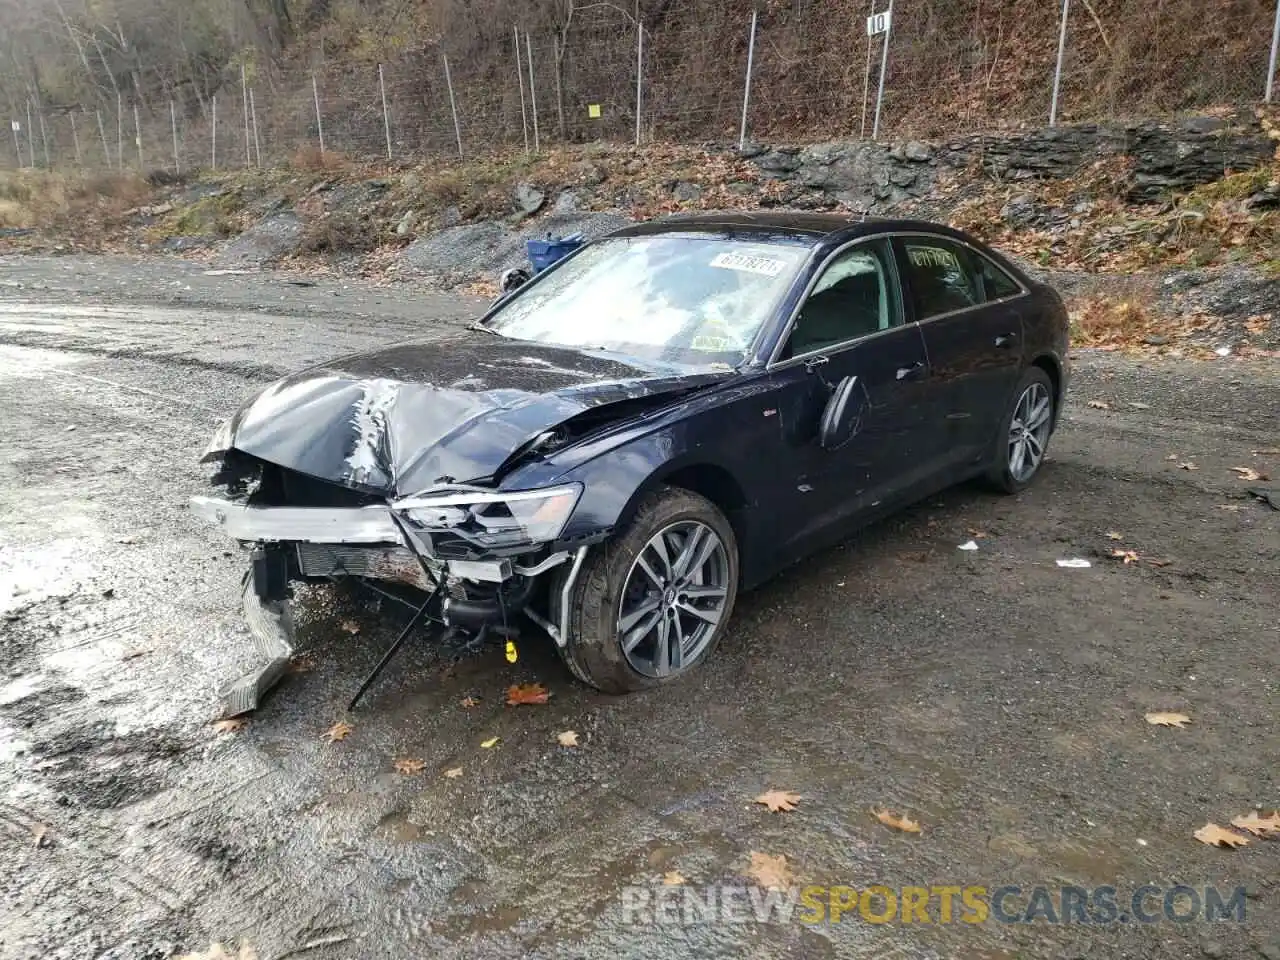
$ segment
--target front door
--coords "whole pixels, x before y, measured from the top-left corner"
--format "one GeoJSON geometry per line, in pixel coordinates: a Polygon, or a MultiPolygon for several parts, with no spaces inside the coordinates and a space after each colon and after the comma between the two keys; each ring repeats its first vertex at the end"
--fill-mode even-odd
{"type": "Polygon", "coordinates": [[[931,452],[923,446],[928,430],[925,420],[928,368],[924,343],[916,324],[905,324],[897,270],[888,240],[861,241],[835,254],[819,274],[796,317],[792,329],[771,370],[778,401],[779,429],[783,432],[786,460],[776,466],[789,488],[781,488],[777,513],[780,547],[786,552],[803,552],[803,543],[906,490],[930,473],[931,452]],[[837,450],[823,449],[818,442],[819,424],[831,393],[845,377],[855,377],[856,428],[851,439],[837,450]]]}

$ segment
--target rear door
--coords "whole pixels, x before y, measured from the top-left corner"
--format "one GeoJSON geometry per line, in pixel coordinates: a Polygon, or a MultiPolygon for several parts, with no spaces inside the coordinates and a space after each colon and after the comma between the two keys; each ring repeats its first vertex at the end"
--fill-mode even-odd
{"type": "Polygon", "coordinates": [[[1023,327],[1019,307],[1027,293],[1019,283],[987,257],[957,240],[924,234],[910,234],[894,239],[899,264],[929,360],[931,441],[947,464],[956,467],[978,462],[986,456],[1022,370],[1023,327]]]}

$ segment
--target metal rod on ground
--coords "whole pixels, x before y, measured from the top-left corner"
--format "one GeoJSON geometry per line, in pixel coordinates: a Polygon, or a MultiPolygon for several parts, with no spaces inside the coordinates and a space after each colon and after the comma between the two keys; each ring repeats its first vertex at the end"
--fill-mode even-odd
{"type": "Polygon", "coordinates": [[[525,103],[523,73],[520,50],[518,27],[513,27],[514,44],[520,100],[525,151],[529,152],[529,135],[528,120],[525,103]]]}
{"type": "Polygon", "coordinates": [[[461,159],[463,156],[463,151],[458,114],[451,80],[451,76],[447,54],[442,54],[446,83],[449,96],[452,115],[459,156],[461,159]]]}
{"type": "Polygon", "coordinates": [[[889,45],[892,28],[892,15],[893,9],[891,3],[888,9],[888,20],[885,31],[885,37],[882,50],[882,58],[880,68],[878,89],[872,136],[873,140],[877,140],[879,131],[889,50],[889,45]]]}
{"type": "Polygon", "coordinates": [[[217,98],[215,93],[211,98],[211,170],[217,170],[216,160],[217,158],[217,98]]]}
{"type": "Polygon", "coordinates": [[[27,134],[29,161],[29,166],[34,169],[36,165],[34,146],[34,138],[32,118],[32,106],[29,98],[26,103],[27,119],[27,134]]]}
{"type": "Polygon", "coordinates": [[[40,129],[42,141],[42,147],[46,168],[51,168],[51,162],[47,131],[42,109],[37,106],[37,117],[40,129]]]}
{"type": "Polygon", "coordinates": [[[249,96],[250,112],[253,132],[254,150],[256,163],[260,168],[262,165],[262,158],[260,145],[259,132],[256,115],[255,93],[253,88],[249,88],[249,96]]]}
{"type": "Polygon", "coordinates": [[[758,11],[753,8],[750,31],[747,66],[744,87],[744,93],[739,142],[740,152],[745,146],[752,75],[754,59],[754,49],[758,16],[758,11]]]}
{"type": "Polygon", "coordinates": [[[246,168],[252,165],[250,134],[250,121],[246,69],[243,62],[240,67],[240,75],[242,91],[242,110],[245,160],[246,168]]]}
{"type": "Polygon", "coordinates": [[[123,162],[124,151],[123,142],[123,118],[122,95],[117,92],[117,169],[121,171],[124,169],[123,162]]]}
{"type": "Polygon", "coordinates": [[[169,108],[171,123],[172,147],[175,173],[181,173],[181,167],[175,105],[173,99],[169,99],[169,108]]]}
{"type": "Polygon", "coordinates": [[[314,101],[317,124],[317,129],[320,153],[322,158],[325,150],[322,120],[317,80],[315,74],[312,74],[313,97],[314,101]]]}
{"type": "Polygon", "coordinates": [[[635,143],[638,147],[641,142],[642,108],[643,48],[643,27],[637,15],[636,21],[637,25],[637,60],[636,83],[636,107],[635,130],[635,143]]]}
{"type": "Polygon", "coordinates": [[[104,157],[109,170],[111,167],[111,155],[104,128],[101,109],[95,110],[97,123],[104,152],[104,157]]]}
{"type": "Polygon", "coordinates": [[[143,155],[143,147],[139,119],[138,103],[134,102],[132,108],[135,127],[135,135],[138,157],[139,170],[142,171],[145,167],[143,155]]]}
{"type": "MultiPolygon", "coordinates": [[[[1056,125],[1059,97],[1060,83],[1064,59],[1065,47],[1067,35],[1069,7],[1070,0],[1063,0],[1062,6],[1059,41],[1053,82],[1049,123],[1051,127],[1056,125]]],[[[1277,25],[1280,26],[1280,0],[1278,0],[1277,13],[1277,25]]]]}
{"type": "Polygon", "coordinates": [[[529,90],[534,140],[534,152],[538,153],[540,149],[540,142],[533,64],[530,36],[526,30],[525,37],[526,43],[527,65],[529,76],[529,90]]]}
{"type": "Polygon", "coordinates": [[[391,134],[384,76],[384,68],[380,62],[378,69],[380,91],[384,121],[384,129],[386,145],[386,151],[388,160],[392,159],[392,151],[391,134]]]}
{"type": "Polygon", "coordinates": [[[1280,0],[1277,1],[1270,52],[1267,81],[1265,91],[1265,102],[1271,104],[1273,97],[1273,89],[1277,66],[1277,59],[1280,52],[1280,0]]]}
{"type": "MultiPolygon", "coordinates": [[[[866,62],[864,76],[864,88],[862,102],[860,133],[860,139],[865,139],[867,122],[870,83],[873,49],[873,37],[868,28],[867,35],[867,43],[866,62]]],[[[870,15],[874,17],[874,10],[875,0],[870,0],[870,15]]]]}
{"type": "Polygon", "coordinates": [[[81,166],[82,162],[81,150],[74,111],[68,114],[70,121],[77,168],[81,166]]]}

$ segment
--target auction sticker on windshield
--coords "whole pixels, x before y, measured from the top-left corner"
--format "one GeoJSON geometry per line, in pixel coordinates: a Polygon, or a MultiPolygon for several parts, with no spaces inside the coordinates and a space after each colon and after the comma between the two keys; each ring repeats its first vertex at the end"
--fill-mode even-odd
{"type": "Polygon", "coordinates": [[[711,260],[710,265],[716,267],[760,274],[771,277],[777,277],[783,272],[787,265],[786,261],[774,258],[731,252],[723,252],[718,254],[711,260]]]}

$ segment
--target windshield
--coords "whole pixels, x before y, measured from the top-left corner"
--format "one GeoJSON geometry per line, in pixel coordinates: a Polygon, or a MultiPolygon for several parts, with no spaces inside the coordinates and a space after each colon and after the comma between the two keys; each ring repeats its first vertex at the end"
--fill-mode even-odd
{"type": "Polygon", "coordinates": [[[594,243],[499,306],[483,325],[502,336],[550,344],[611,351],[680,365],[739,364],[809,253],[807,246],[697,236],[666,235],[607,239],[594,243]]]}

